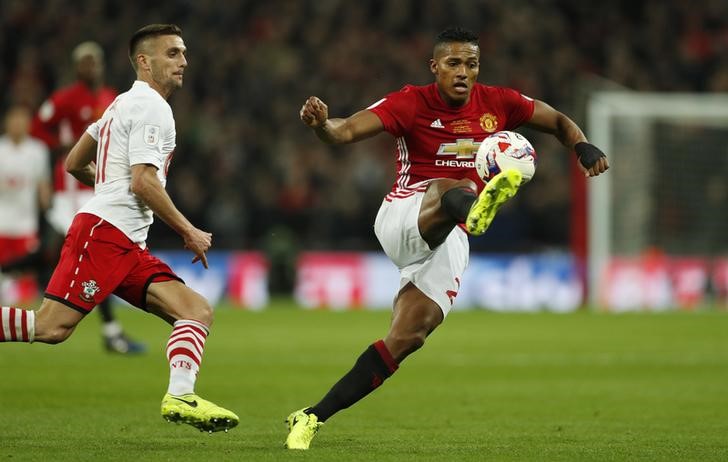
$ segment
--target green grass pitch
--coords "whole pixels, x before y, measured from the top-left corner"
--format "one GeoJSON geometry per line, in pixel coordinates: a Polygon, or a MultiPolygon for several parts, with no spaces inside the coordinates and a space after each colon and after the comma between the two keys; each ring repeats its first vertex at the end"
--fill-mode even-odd
{"type": "Polygon", "coordinates": [[[123,322],[132,336],[146,342],[151,351],[143,357],[117,357],[102,352],[96,313],[84,321],[68,342],[57,346],[0,344],[0,462],[25,460],[44,461],[299,461],[448,461],[593,461],[728,460],[728,312],[606,315],[586,312],[571,314],[496,314],[479,311],[452,313],[421,351],[412,356],[386,384],[359,404],[333,417],[320,431],[309,452],[288,452],[282,448],[286,433],[283,421],[289,412],[315,402],[350,366],[363,349],[386,332],[390,312],[310,312],[294,309],[290,303],[282,302],[260,314],[219,308],[196,390],[203,396],[230,408],[241,416],[241,424],[229,433],[203,434],[190,427],[164,423],[159,414],[160,399],[166,389],[167,369],[163,348],[170,330],[161,320],[134,310],[118,310],[123,322]]]}

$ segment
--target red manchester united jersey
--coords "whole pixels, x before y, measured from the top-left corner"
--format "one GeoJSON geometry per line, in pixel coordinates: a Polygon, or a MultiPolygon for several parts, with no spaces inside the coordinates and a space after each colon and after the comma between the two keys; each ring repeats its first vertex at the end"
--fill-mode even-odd
{"type": "MultiPolygon", "coordinates": [[[[82,82],[78,81],[53,93],[41,106],[33,121],[31,132],[33,136],[42,140],[52,149],[63,147],[71,147],[81,136],[90,124],[101,118],[105,110],[113,101],[117,95],[116,91],[109,87],[102,87],[95,91],[82,82]]],[[[63,158],[57,159],[54,171],[54,186],[57,191],[64,191],[70,188],[77,188],[84,189],[88,187],[79,183],[71,185],[69,182],[77,183],[65,171],[63,167],[63,158]]]]}
{"type": "Polygon", "coordinates": [[[468,104],[455,108],[446,105],[438,91],[435,83],[426,86],[416,86],[408,85],[399,91],[390,94],[368,108],[380,118],[386,131],[396,137],[397,176],[391,195],[409,195],[413,190],[422,189],[423,182],[437,178],[473,179],[480,190],[484,183],[479,180],[474,167],[474,159],[480,144],[484,138],[497,131],[512,130],[526,122],[532,117],[535,101],[510,88],[490,86],[476,83],[473,87],[468,104]]]}

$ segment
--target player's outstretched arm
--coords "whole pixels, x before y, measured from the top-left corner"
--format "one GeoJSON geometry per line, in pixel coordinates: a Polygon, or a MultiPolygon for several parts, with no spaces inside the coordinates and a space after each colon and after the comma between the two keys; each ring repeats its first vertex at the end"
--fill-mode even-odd
{"type": "Polygon", "coordinates": [[[597,147],[589,143],[579,126],[568,117],[542,101],[536,100],[533,114],[526,126],[551,134],[557,137],[564,146],[575,151],[579,161],[578,165],[586,176],[597,176],[606,171],[609,167],[608,161],[604,153],[597,147]]]}
{"type": "Polygon", "coordinates": [[[300,118],[306,125],[313,129],[321,140],[330,144],[342,144],[355,142],[375,135],[385,130],[381,121],[373,112],[366,110],[360,111],[345,119],[340,118],[328,119],[328,106],[317,97],[313,96],[307,99],[300,111],[300,118]]]}
{"type": "Polygon", "coordinates": [[[93,187],[95,183],[95,172],[96,168],[94,160],[95,158],[97,143],[88,133],[84,133],[71,150],[65,162],[65,169],[83,184],[93,187]]]}
{"type": "Polygon", "coordinates": [[[131,191],[143,201],[157,216],[174,230],[183,238],[185,248],[191,251],[196,256],[191,262],[201,261],[204,267],[208,268],[205,252],[211,247],[212,234],[196,228],[189,221],[176,207],[157,177],[157,167],[147,164],[139,164],[131,166],[131,191]]]}

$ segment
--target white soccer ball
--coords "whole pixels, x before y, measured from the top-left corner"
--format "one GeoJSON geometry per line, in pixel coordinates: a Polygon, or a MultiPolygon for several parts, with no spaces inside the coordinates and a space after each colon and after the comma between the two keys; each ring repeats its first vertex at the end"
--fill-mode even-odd
{"type": "Polygon", "coordinates": [[[523,136],[517,133],[509,131],[501,131],[493,134],[484,139],[480,145],[475,160],[475,167],[479,177],[486,183],[500,172],[511,168],[519,170],[523,178],[522,183],[529,181],[535,173],[537,157],[535,150],[529,141],[523,136]]]}

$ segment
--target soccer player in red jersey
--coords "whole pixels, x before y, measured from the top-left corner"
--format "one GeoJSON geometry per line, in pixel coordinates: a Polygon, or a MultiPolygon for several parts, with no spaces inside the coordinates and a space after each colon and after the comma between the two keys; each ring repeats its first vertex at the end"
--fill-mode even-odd
{"type": "MultiPolygon", "coordinates": [[[[32,135],[44,141],[49,148],[55,152],[53,179],[54,191],[51,208],[47,212],[47,220],[56,236],[48,236],[45,243],[48,259],[55,261],[60,253],[60,245],[70,226],[75,214],[93,195],[93,188],[78,181],[65,170],[64,164],[68,150],[81,136],[89,125],[100,118],[104,111],[117,96],[116,90],[103,84],[104,66],[104,54],[102,49],[96,42],[88,41],[75,46],[71,56],[75,66],[76,76],[75,82],[54,92],[41,106],[33,120],[32,135]]],[[[99,305],[98,310],[102,319],[102,333],[106,349],[112,352],[132,354],[145,352],[145,346],[128,338],[113,314],[110,299],[106,299],[99,305]]]]}
{"type": "Polygon", "coordinates": [[[480,53],[477,36],[462,28],[448,28],[437,36],[430,67],[436,82],[425,86],[408,85],[347,118],[329,119],[327,106],[318,97],[310,97],[300,110],[300,118],[322,141],[332,144],[352,143],[386,131],[396,138],[397,178],[392,190],[383,201],[375,221],[375,232],[386,254],[400,269],[400,290],[394,301],[392,322],[387,336],[369,346],[350,369],[317,404],[292,413],[287,419],[289,433],[285,445],[291,449],[307,449],[321,424],[337,412],[354,404],[378,387],[395,372],[406,357],[423,346],[427,336],[442,323],[456,297],[468,259],[469,248],[466,231],[476,236],[485,232],[499,206],[515,194],[521,182],[520,171],[509,170],[494,176],[485,187],[477,176],[473,161],[481,141],[492,133],[525,125],[554,135],[567,149],[575,151],[580,167],[586,176],[596,176],[608,170],[607,158],[599,149],[588,142],[581,129],[566,116],[543,102],[529,98],[512,89],[484,85],[476,82],[479,73],[480,53]]]}
{"type": "Polygon", "coordinates": [[[94,196],[76,213],[65,240],[59,262],[52,275],[38,312],[12,307],[0,307],[0,342],[27,342],[60,343],[70,336],[78,324],[97,304],[113,293],[137,307],[156,315],[173,326],[166,348],[169,370],[169,384],[161,405],[161,414],[166,420],[186,423],[205,431],[227,430],[237,425],[239,418],[234,413],[196,395],[194,389],[213,315],[212,308],[202,296],[186,286],[168,265],[152,255],[146,245],[146,239],[155,215],[177,232],[184,241],[184,246],[194,254],[193,263],[199,261],[207,268],[206,251],[211,247],[212,235],[195,227],[175,206],[165,189],[168,171],[176,144],[176,129],[172,110],[166,99],[181,86],[187,65],[186,50],[179,27],[171,24],[153,24],[143,27],[132,35],[129,46],[129,56],[137,79],[129,90],[116,98],[99,119],[89,126],[71,150],[66,161],[66,169],[83,183],[94,188],[94,196]]]}

